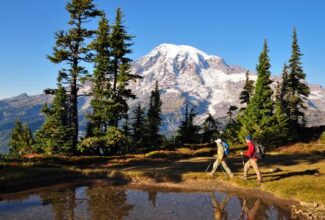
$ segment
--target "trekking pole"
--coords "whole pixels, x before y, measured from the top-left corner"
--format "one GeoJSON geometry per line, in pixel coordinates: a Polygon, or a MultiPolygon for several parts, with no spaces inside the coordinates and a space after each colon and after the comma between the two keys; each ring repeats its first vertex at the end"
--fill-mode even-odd
{"type": "Polygon", "coordinates": [[[212,162],[211,160],[208,166],[205,171],[205,172],[209,172],[208,171],[212,162]]]}
{"type": "Polygon", "coordinates": [[[219,167],[221,167],[221,169],[224,175],[227,177],[227,176],[224,169],[222,165],[220,163],[219,167]]]}
{"type": "Polygon", "coordinates": [[[243,167],[245,166],[244,158],[243,157],[243,156],[241,151],[241,156],[243,167]]]}

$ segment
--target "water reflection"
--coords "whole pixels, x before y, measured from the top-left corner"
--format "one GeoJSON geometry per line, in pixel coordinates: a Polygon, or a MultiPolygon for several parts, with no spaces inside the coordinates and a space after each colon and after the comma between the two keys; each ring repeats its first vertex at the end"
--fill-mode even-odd
{"type": "Polygon", "coordinates": [[[133,209],[133,205],[127,203],[127,195],[124,189],[113,188],[110,186],[101,186],[103,185],[95,187],[91,187],[86,190],[89,201],[89,210],[91,214],[92,219],[121,219],[129,215],[129,211],[133,209]]]}
{"type": "Polygon", "coordinates": [[[157,207],[157,191],[149,190],[148,191],[148,202],[149,200],[152,204],[152,205],[154,208],[157,207]]]}
{"type": "Polygon", "coordinates": [[[0,196],[3,200],[0,200],[0,219],[53,219],[57,220],[70,219],[144,219],[166,219],[170,220],[175,219],[224,219],[290,219],[290,213],[289,209],[258,198],[247,198],[231,194],[219,192],[194,192],[182,191],[176,192],[171,190],[165,189],[156,190],[151,188],[141,189],[129,189],[121,187],[113,187],[107,184],[97,184],[88,186],[73,186],[69,185],[65,186],[50,187],[44,190],[27,193],[22,193],[3,195],[0,196]]]}
{"type": "Polygon", "coordinates": [[[227,219],[227,213],[224,209],[229,200],[230,200],[231,196],[228,194],[226,194],[221,202],[222,203],[219,203],[214,193],[211,193],[210,192],[212,205],[214,209],[214,216],[215,220],[227,219]]]}
{"type": "MultiPolygon", "coordinates": [[[[243,200],[243,209],[242,207],[243,212],[243,216],[247,218],[245,219],[252,220],[256,219],[258,211],[260,207],[261,201],[260,199],[256,199],[253,206],[250,209],[247,204],[247,200],[245,200],[247,199],[243,200]]],[[[263,216],[261,215],[260,217],[262,218],[263,216]]]]}
{"type": "Polygon", "coordinates": [[[70,188],[62,189],[58,189],[54,191],[50,191],[42,192],[39,195],[42,201],[42,205],[45,206],[51,205],[53,210],[54,218],[54,219],[58,220],[65,219],[75,219],[75,214],[74,212],[77,205],[76,195],[75,188],[69,187],[70,188]]]}

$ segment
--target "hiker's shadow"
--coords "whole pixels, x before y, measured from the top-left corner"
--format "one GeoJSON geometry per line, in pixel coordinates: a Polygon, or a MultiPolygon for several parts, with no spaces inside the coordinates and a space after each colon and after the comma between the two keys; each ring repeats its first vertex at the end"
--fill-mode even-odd
{"type": "Polygon", "coordinates": [[[269,181],[274,181],[279,180],[281,179],[290,177],[294,176],[311,175],[309,176],[319,175],[319,170],[317,169],[310,169],[312,170],[295,171],[283,173],[279,173],[278,175],[274,175],[274,172],[263,173],[263,177],[269,177],[268,180],[269,181]],[[270,174],[272,175],[267,175],[270,174]]]}

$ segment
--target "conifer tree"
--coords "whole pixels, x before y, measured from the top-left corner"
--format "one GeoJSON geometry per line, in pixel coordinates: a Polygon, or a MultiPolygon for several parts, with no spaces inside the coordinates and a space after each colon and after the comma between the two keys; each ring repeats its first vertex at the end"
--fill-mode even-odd
{"type": "Polygon", "coordinates": [[[55,36],[56,40],[56,44],[53,48],[53,54],[47,57],[50,61],[56,64],[63,63],[67,66],[60,71],[60,77],[64,79],[69,86],[69,97],[71,105],[69,106],[70,110],[70,123],[73,130],[72,137],[72,149],[75,153],[78,140],[78,133],[79,129],[78,118],[78,111],[77,107],[78,101],[78,92],[80,83],[82,83],[83,76],[87,75],[87,70],[82,65],[83,62],[91,62],[91,56],[90,49],[87,45],[87,40],[91,38],[94,34],[94,31],[86,29],[85,25],[93,18],[98,16],[102,13],[94,7],[93,0],[71,0],[71,2],[67,3],[66,8],[70,15],[70,19],[68,23],[70,28],[66,31],[58,31],[55,36]]]}
{"type": "Polygon", "coordinates": [[[240,94],[240,103],[242,104],[246,104],[247,106],[253,93],[254,87],[254,81],[249,79],[249,71],[247,71],[245,75],[246,76],[245,85],[244,84],[243,90],[240,94]]]}
{"type": "Polygon", "coordinates": [[[231,105],[228,109],[227,114],[229,118],[228,117],[228,121],[229,125],[232,121],[233,120],[232,117],[234,113],[232,113],[238,109],[238,107],[237,106],[231,105]]]}
{"type": "Polygon", "coordinates": [[[129,117],[130,116],[126,115],[125,114],[122,127],[122,131],[126,138],[129,138],[131,134],[131,130],[129,121],[129,117]]]}
{"type": "Polygon", "coordinates": [[[240,135],[242,139],[245,135],[251,134],[257,139],[261,142],[265,142],[269,138],[273,138],[268,136],[269,130],[272,125],[273,121],[273,103],[272,98],[273,92],[270,86],[272,82],[270,78],[270,61],[268,55],[268,48],[267,43],[265,40],[263,50],[259,57],[259,63],[257,66],[257,70],[258,76],[255,88],[254,96],[251,99],[244,114],[239,118],[241,124],[241,128],[240,135]]]}
{"type": "Polygon", "coordinates": [[[288,67],[285,63],[283,67],[281,83],[279,85],[279,91],[277,93],[277,100],[279,100],[282,107],[285,112],[287,112],[287,110],[288,102],[287,104],[288,90],[289,89],[288,86],[289,82],[288,81],[288,67]]]}
{"type": "Polygon", "coordinates": [[[306,75],[303,70],[301,59],[302,53],[300,52],[300,48],[298,44],[296,29],[294,29],[293,33],[292,52],[291,57],[289,61],[288,67],[288,71],[287,100],[287,115],[289,116],[290,124],[290,130],[292,131],[292,135],[296,137],[299,127],[304,126],[305,122],[305,116],[303,111],[306,107],[304,102],[310,93],[310,90],[307,84],[304,82],[306,75]]]}
{"type": "Polygon", "coordinates": [[[282,103],[280,99],[275,100],[274,115],[274,121],[272,126],[271,127],[270,135],[272,135],[272,140],[271,145],[279,146],[288,143],[293,138],[290,136],[289,129],[289,119],[286,114],[282,105],[282,103]]]}
{"type": "Polygon", "coordinates": [[[131,125],[132,142],[134,147],[145,147],[143,146],[145,143],[145,136],[147,132],[146,129],[145,124],[146,126],[145,119],[145,113],[143,108],[142,108],[140,102],[137,107],[134,109],[133,113],[134,117],[132,122],[131,125]]]}
{"type": "Polygon", "coordinates": [[[10,154],[15,155],[21,155],[27,153],[33,153],[34,151],[34,140],[30,129],[27,124],[24,124],[17,120],[14,128],[11,133],[11,136],[9,142],[10,150],[10,154]]]}
{"type": "Polygon", "coordinates": [[[159,88],[158,81],[156,81],[155,88],[151,93],[150,101],[147,116],[147,124],[148,128],[147,129],[148,133],[147,140],[149,145],[154,146],[158,146],[161,142],[161,136],[159,133],[161,122],[162,121],[161,116],[161,110],[162,102],[160,98],[159,88]]]}
{"type": "Polygon", "coordinates": [[[126,153],[131,151],[132,150],[132,144],[131,127],[130,123],[129,116],[130,115],[126,114],[123,119],[123,121],[122,125],[121,130],[124,136],[125,140],[124,152],[126,153]]]}
{"type": "Polygon", "coordinates": [[[199,134],[200,127],[196,125],[194,125],[194,119],[196,115],[195,108],[195,107],[190,108],[188,104],[186,104],[185,109],[184,118],[180,125],[178,130],[177,132],[178,134],[176,138],[177,142],[182,143],[182,144],[186,143],[190,144],[191,143],[195,143],[199,142],[200,139],[199,134]]]}
{"type": "Polygon", "coordinates": [[[119,7],[116,12],[115,22],[112,28],[110,38],[111,55],[110,70],[110,74],[112,74],[112,88],[111,107],[110,111],[113,115],[110,119],[109,125],[112,126],[118,127],[118,123],[121,118],[128,112],[128,107],[127,100],[131,98],[131,99],[135,99],[136,97],[131,90],[127,87],[130,80],[135,80],[140,77],[138,75],[134,75],[130,73],[130,64],[132,60],[126,56],[132,52],[130,48],[133,44],[132,40],[133,36],[128,34],[124,25],[123,24],[123,16],[122,12],[119,7]]]}
{"type": "Polygon", "coordinates": [[[96,53],[96,54],[93,60],[95,64],[93,75],[91,78],[92,84],[92,99],[90,103],[92,107],[92,112],[87,116],[92,126],[92,136],[100,136],[104,135],[107,131],[108,123],[110,119],[115,116],[111,112],[112,105],[111,104],[112,91],[112,87],[109,76],[110,70],[110,28],[107,20],[103,14],[100,20],[98,25],[98,29],[96,32],[96,38],[91,42],[90,46],[96,53]]]}
{"type": "Polygon", "coordinates": [[[203,130],[201,137],[202,135],[202,142],[205,143],[210,143],[214,141],[217,137],[218,133],[218,129],[217,122],[212,116],[209,112],[208,117],[207,117],[202,125],[202,132],[203,130]]]}
{"type": "Polygon", "coordinates": [[[35,132],[35,137],[39,151],[48,154],[73,154],[73,128],[71,128],[69,117],[69,100],[65,89],[59,81],[57,85],[59,87],[55,92],[55,96],[52,104],[53,105],[49,107],[46,103],[42,109],[42,111],[45,115],[45,120],[43,124],[40,129],[35,132]]]}

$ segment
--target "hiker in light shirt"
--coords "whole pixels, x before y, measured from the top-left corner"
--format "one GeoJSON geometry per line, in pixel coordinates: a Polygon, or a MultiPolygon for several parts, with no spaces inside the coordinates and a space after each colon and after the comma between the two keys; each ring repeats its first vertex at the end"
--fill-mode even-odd
{"type": "Polygon", "coordinates": [[[211,172],[210,171],[210,175],[213,175],[216,171],[220,164],[221,164],[222,167],[227,173],[230,177],[231,178],[233,178],[233,175],[231,171],[227,165],[226,161],[225,161],[227,157],[225,153],[225,152],[222,140],[220,138],[215,141],[217,145],[217,158],[213,165],[213,168],[211,172]]]}

